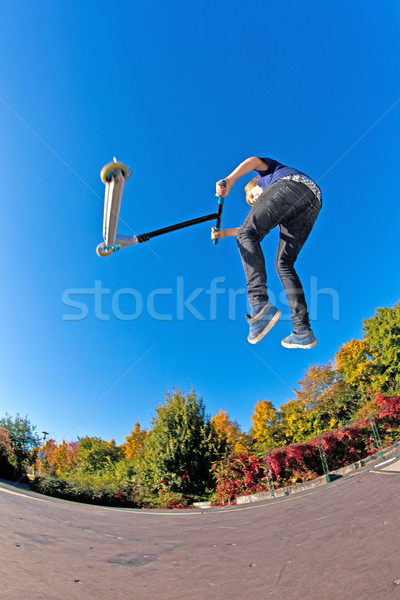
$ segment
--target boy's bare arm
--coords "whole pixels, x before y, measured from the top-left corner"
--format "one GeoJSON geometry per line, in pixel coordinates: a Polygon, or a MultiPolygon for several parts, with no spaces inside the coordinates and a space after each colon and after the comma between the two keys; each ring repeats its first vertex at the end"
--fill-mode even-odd
{"type": "Polygon", "coordinates": [[[215,230],[214,226],[212,229],[211,236],[212,239],[221,239],[225,237],[236,237],[237,234],[240,228],[220,229],[219,231],[215,231],[215,230]]]}
{"type": "Polygon", "coordinates": [[[261,159],[257,157],[250,157],[241,163],[236,167],[232,173],[222,180],[217,182],[216,187],[216,195],[224,197],[228,195],[231,188],[238,179],[254,170],[258,170],[260,171],[269,169],[267,163],[261,159]],[[221,185],[222,181],[227,182],[225,187],[221,185]]]}

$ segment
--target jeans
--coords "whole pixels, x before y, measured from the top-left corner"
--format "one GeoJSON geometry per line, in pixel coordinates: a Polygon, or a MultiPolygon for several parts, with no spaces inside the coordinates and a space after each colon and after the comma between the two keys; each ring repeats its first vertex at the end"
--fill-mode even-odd
{"type": "Polygon", "coordinates": [[[274,227],[279,226],[279,242],[276,256],[275,267],[285,291],[290,309],[292,324],[295,331],[306,330],[310,328],[309,317],[303,287],[295,269],[294,264],[301,249],[309,235],[318,216],[322,203],[306,185],[300,182],[285,180],[279,180],[274,183],[261,194],[240,228],[236,238],[246,277],[247,285],[247,295],[251,307],[268,302],[267,279],[264,256],[260,242],[274,227]]]}

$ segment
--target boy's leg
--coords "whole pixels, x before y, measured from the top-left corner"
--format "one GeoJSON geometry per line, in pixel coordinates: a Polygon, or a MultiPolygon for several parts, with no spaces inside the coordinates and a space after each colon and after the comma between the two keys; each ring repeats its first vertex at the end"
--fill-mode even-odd
{"type": "Polygon", "coordinates": [[[276,258],[275,266],[285,291],[291,312],[292,325],[295,333],[304,333],[310,330],[310,322],[303,287],[295,269],[294,264],[301,249],[308,237],[318,216],[322,204],[307,187],[300,183],[292,182],[301,187],[300,192],[304,201],[302,210],[295,213],[292,217],[279,224],[280,236],[276,258]]]}
{"type": "Polygon", "coordinates": [[[267,279],[264,256],[261,246],[261,242],[271,229],[277,226],[287,214],[289,207],[284,200],[286,184],[293,182],[277,182],[260,195],[238,232],[236,239],[246,277],[248,301],[251,307],[263,306],[268,302],[267,279]]]}
{"type": "Polygon", "coordinates": [[[253,218],[252,212],[256,207],[254,206],[237,234],[236,241],[246,278],[247,288],[247,295],[251,308],[268,302],[268,293],[266,285],[267,281],[267,276],[264,255],[261,246],[261,242],[270,229],[268,217],[266,220],[267,227],[261,227],[258,223],[258,219],[253,218]]]}
{"type": "Polygon", "coordinates": [[[259,197],[239,231],[236,239],[241,256],[246,277],[248,298],[251,309],[251,316],[247,315],[250,329],[248,341],[253,344],[258,343],[272,328],[279,320],[281,313],[268,301],[267,280],[264,255],[260,243],[266,235],[296,208],[285,200],[287,189],[287,184],[292,182],[283,182],[278,181],[269,188],[259,197]]]}

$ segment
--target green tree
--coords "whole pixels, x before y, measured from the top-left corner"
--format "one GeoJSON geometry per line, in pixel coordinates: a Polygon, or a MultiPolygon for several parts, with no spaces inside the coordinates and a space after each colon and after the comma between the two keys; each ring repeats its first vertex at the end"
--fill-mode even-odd
{"type": "Polygon", "coordinates": [[[400,301],[392,308],[378,308],[372,318],[364,320],[363,330],[365,333],[365,340],[368,345],[368,354],[370,355],[372,364],[371,385],[373,390],[388,395],[396,395],[400,393],[400,301]]]}
{"type": "Polygon", "coordinates": [[[18,413],[15,418],[7,414],[0,421],[0,428],[8,433],[9,440],[18,465],[21,466],[23,462],[27,461],[31,457],[31,452],[35,447],[40,445],[41,441],[40,437],[35,433],[36,427],[32,425],[28,417],[29,416],[21,417],[18,413]]]}
{"type": "Polygon", "coordinates": [[[286,444],[303,441],[313,437],[315,429],[313,415],[311,410],[306,408],[302,402],[298,400],[292,400],[279,407],[279,413],[286,444]]]}
{"type": "Polygon", "coordinates": [[[93,473],[113,467],[123,456],[123,450],[119,447],[117,447],[113,439],[109,442],[103,440],[97,437],[85,437],[83,438],[78,438],[79,444],[77,451],[76,460],[78,468],[81,472],[93,473]]]}
{"type": "Polygon", "coordinates": [[[167,395],[165,401],[157,407],[156,414],[152,420],[152,428],[146,440],[145,447],[140,457],[139,464],[139,470],[141,481],[145,488],[155,491],[166,489],[174,493],[195,497],[204,496],[213,485],[211,470],[212,463],[217,458],[210,421],[206,416],[204,402],[193,390],[185,397],[179,390],[174,392],[172,396],[167,395]]]}
{"type": "Polygon", "coordinates": [[[314,434],[319,435],[320,433],[341,427],[354,419],[362,402],[362,395],[360,391],[347,384],[345,380],[337,375],[333,383],[322,392],[312,412],[314,420],[314,434]]]}

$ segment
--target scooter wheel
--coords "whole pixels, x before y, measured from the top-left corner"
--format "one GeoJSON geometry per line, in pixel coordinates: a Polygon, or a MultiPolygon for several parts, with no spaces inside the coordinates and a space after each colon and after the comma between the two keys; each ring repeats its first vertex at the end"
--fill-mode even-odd
{"type": "Polygon", "coordinates": [[[111,162],[104,166],[101,171],[100,176],[101,179],[105,184],[110,182],[112,177],[112,173],[115,171],[121,171],[125,179],[129,176],[129,172],[127,167],[123,163],[115,162],[111,162]]]}
{"type": "Polygon", "coordinates": [[[113,253],[113,248],[108,248],[104,242],[100,244],[99,244],[96,249],[96,252],[99,257],[102,257],[107,256],[113,253]]]}

